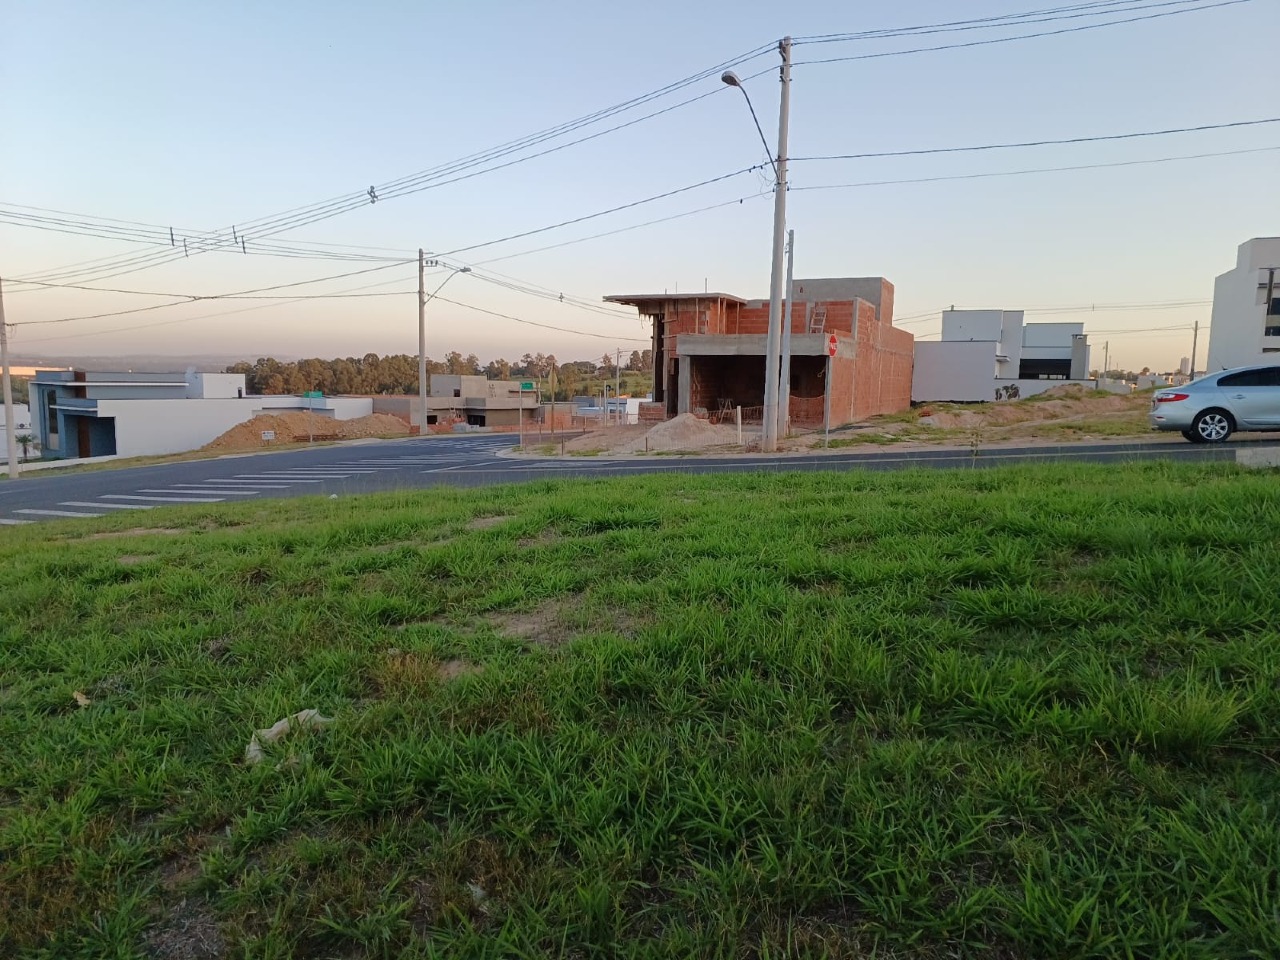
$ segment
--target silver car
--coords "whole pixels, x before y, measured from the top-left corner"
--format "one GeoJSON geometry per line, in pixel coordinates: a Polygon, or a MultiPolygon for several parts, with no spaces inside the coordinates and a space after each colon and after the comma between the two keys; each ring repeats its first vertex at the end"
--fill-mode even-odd
{"type": "Polygon", "coordinates": [[[1280,366],[1250,366],[1236,368],[1211,374],[1178,387],[1159,390],[1153,396],[1149,419],[1152,429],[1166,431],[1179,430],[1187,440],[1199,443],[1221,443],[1236,431],[1280,431],[1280,366]]]}

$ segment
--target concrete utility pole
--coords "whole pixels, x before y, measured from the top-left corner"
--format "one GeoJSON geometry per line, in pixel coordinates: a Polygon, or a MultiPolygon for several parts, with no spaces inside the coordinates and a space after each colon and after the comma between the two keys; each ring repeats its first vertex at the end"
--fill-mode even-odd
{"type": "MultiPolygon", "coordinates": [[[[615,405],[621,404],[620,385],[620,358],[621,352],[620,348],[615,348],[615,405]]],[[[618,421],[619,425],[624,425],[625,421],[625,407],[620,407],[618,417],[618,421]]]]}
{"type": "Polygon", "coordinates": [[[9,479],[15,479],[20,475],[20,471],[16,433],[17,427],[14,408],[8,346],[8,331],[4,315],[2,282],[0,282],[0,365],[2,372],[3,405],[6,423],[5,428],[9,479]]]}
{"type": "Polygon", "coordinates": [[[1199,325],[1198,320],[1194,322],[1193,333],[1193,344],[1190,358],[1191,362],[1189,375],[1194,381],[1195,377],[1197,349],[1198,347],[1198,329],[1199,325]]]}
{"type": "Polygon", "coordinates": [[[1104,362],[1102,374],[1102,378],[1106,380],[1109,368],[1109,341],[1106,342],[1104,342],[1104,362]]]}
{"type": "Polygon", "coordinates": [[[418,378],[420,409],[420,435],[427,433],[427,377],[426,350],[425,311],[426,303],[437,295],[446,283],[459,273],[470,273],[472,268],[468,266],[460,267],[447,267],[451,272],[428,297],[425,292],[425,267],[441,267],[441,262],[434,259],[425,259],[423,249],[419,248],[418,255],[418,317],[419,337],[418,378]]]}
{"type": "Polygon", "coordinates": [[[780,395],[778,421],[778,433],[781,438],[789,435],[789,422],[792,316],[794,293],[793,271],[794,255],[794,230],[788,230],[786,250],[787,254],[786,276],[785,311],[782,329],[781,344],[780,395]]]}
{"type": "Polygon", "coordinates": [[[788,151],[791,50],[791,38],[786,36],[778,43],[781,56],[779,125],[777,153],[769,320],[766,348],[766,374],[761,449],[765,453],[776,452],[778,436],[778,403],[785,233],[786,227],[787,162],[788,151]]]}
{"type": "Polygon", "coordinates": [[[426,304],[425,285],[425,268],[424,249],[418,248],[418,322],[419,344],[418,369],[419,415],[420,436],[427,434],[427,391],[425,308],[426,304]]]}

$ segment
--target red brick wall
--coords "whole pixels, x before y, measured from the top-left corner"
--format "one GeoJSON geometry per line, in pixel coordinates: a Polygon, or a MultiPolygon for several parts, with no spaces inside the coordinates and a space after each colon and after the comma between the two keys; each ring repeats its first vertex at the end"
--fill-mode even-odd
{"type": "Polygon", "coordinates": [[[877,321],[874,306],[861,302],[857,328],[852,417],[856,419],[908,409],[910,404],[914,338],[910,333],[894,328],[889,321],[891,315],[882,309],[881,318],[877,321]]]}

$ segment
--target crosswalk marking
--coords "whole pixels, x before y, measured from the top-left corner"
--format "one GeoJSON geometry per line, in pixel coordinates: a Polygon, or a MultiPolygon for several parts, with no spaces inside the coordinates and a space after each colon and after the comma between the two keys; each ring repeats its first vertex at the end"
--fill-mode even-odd
{"type": "Polygon", "coordinates": [[[195,492],[210,489],[209,485],[214,485],[218,487],[241,486],[256,489],[283,490],[288,488],[289,484],[269,481],[257,481],[233,479],[215,480],[204,480],[201,484],[173,484],[174,489],[182,489],[187,492],[195,492]]]}
{"type": "Polygon", "coordinates": [[[91,513],[55,510],[29,509],[14,510],[15,513],[44,516],[84,518],[99,517],[104,515],[100,513],[91,513]]]}
{"type": "MultiPolygon", "coordinates": [[[[252,496],[257,492],[250,490],[228,490],[204,488],[199,488],[199,492],[206,492],[212,494],[216,494],[240,496],[252,496]]],[[[189,495],[197,491],[179,489],[140,489],[138,493],[177,494],[184,494],[189,495]]]]}
{"type": "Polygon", "coordinates": [[[99,509],[126,510],[146,510],[153,509],[155,505],[145,504],[120,504],[97,502],[73,501],[67,501],[60,504],[63,506],[85,507],[99,509]]]}
{"type": "Polygon", "coordinates": [[[236,479],[243,480],[248,480],[255,479],[269,482],[274,481],[278,483],[287,480],[292,483],[323,483],[324,481],[320,479],[298,478],[294,478],[279,476],[253,475],[237,475],[236,479]]]}
{"type": "Polygon", "coordinates": [[[103,495],[103,499],[133,500],[184,503],[210,503],[221,502],[221,497],[172,497],[151,495],[147,496],[133,495],[118,495],[109,494],[103,495]]]}

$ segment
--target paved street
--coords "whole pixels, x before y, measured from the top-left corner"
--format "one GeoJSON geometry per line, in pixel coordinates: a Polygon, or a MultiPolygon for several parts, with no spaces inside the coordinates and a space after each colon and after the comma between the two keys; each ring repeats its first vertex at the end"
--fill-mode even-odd
{"type": "Polygon", "coordinates": [[[1139,459],[1232,460],[1238,447],[1280,446],[1272,436],[1262,440],[1238,438],[1221,447],[1194,446],[1183,441],[984,448],[975,457],[971,449],[879,449],[839,454],[733,458],[675,457],[642,460],[593,458],[562,460],[525,460],[498,456],[516,442],[511,435],[471,435],[465,436],[349,444],[267,454],[229,456],[208,460],[53,475],[32,472],[16,482],[0,482],[0,525],[22,525],[52,519],[97,517],[124,511],[143,511],[162,506],[228,502],[270,497],[364,493],[441,485],[472,486],[560,477],[620,476],[671,471],[693,473],[799,470],[899,469],[906,467],[960,468],[1046,461],[1121,462],[1139,459]]]}

